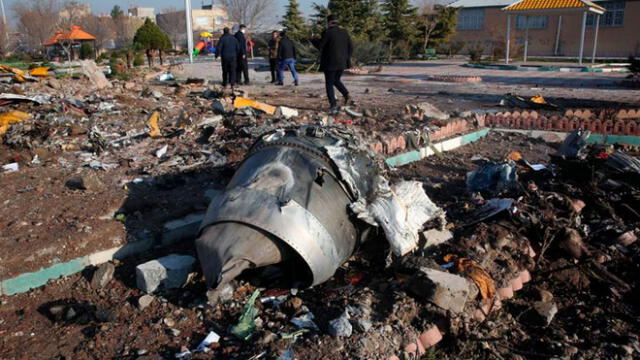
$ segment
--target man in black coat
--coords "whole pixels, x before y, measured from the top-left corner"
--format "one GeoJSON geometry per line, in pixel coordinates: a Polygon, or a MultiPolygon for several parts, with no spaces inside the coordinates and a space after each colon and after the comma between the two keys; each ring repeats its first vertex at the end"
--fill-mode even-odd
{"type": "Polygon", "coordinates": [[[329,102],[332,110],[336,110],[337,106],[335,98],[334,87],[343,95],[345,105],[348,105],[351,99],[348,90],[340,80],[344,70],[351,67],[351,58],[353,50],[353,46],[351,38],[346,30],[338,26],[338,22],[335,15],[331,15],[327,18],[328,24],[327,29],[323,32],[322,37],[317,46],[321,53],[320,70],[324,71],[326,91],[329,102]]]}
{"type": "Polygon", "coordinates": [[[242,75],[244,75],[244,84],[247,85],[249,84],[249,71],[247,57],[247,45],[245,36],[246,28],[245,24],[240,24],[238,32],[236,32],[235,37],[240,45],[240,55],[238,58],[238,83],[241,83],[242,75]]]}
{"type": "Polygon", "coordinates": [[[278,81],[277,85],[283,85],[284,81],[284,73],[285,69],[289,69],[294,79],[294,85],[297,86],[299,85],[299,77],[295,67],[297,57],[295,45],[292,40],[291,41],[283,30],[280,34],[280,40],[278,50],[279,69],[278,70],[278,81]]]}
{"type": "Polygon", "coordinates": [[[240,53],[240,45],[234,36],[230,35],[230,29],[226,26],[223,30],[223,35],[218,42],[216,52],[216,59],[221,56],[222,74],[223,79],[221,84],[226,87],[229,83],[232,88],[236,83],[236,70],[238,61],[238,57],[240,53]]]}

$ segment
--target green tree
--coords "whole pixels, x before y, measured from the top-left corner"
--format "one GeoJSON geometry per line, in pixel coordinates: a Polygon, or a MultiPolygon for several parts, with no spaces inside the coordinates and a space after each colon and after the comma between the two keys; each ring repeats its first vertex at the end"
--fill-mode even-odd
{"type": "Polygon", "coordinates": [[[432,42],[436,46],[443,42],[449,41],[449,38],[455,33],[458,21],[459,8],[437,5],[435,8],[437,12],[436,20],[436,24],[429,38],[428,42],[432,42]]]}
{"type": "Polygon", "coordinates": [[[356,41],[374,41],[384,38],[384,31],[382,27],[382,16],[380,12],[378,0],[329,0],[326,6],[314,4],[315,12],[314,18],[315,28],[317,30],[326,26],[326,17],[331,14],[336,16],[340,25],[347,30],[356,41]]]}
{"type": "Polygon", "coordinates": [[[94,49],[92,45],[86,42],[83,42],[80,48],[80,57],[83,59],[89,59],[94,57],[94,49]]]}
{"type": "Polygon", "coordinates": [[[111,18],[114,20],[115,20],[123,16],[124,16],[124,12],[119,5],[114,5],[110,13],[111,18]]]}
{"type": "Polygon", "coordinates": [[[299,41],[307,37],[309,29],[308,25],[305,23],[305,19],[300,9],[299,8],[299,4],[297,0],[290,0],[286,8],[286,12],[280,24],[282,25],[284,29],[287,33],[289,38],[295,41],[299,41]]]}
{"type": "Polygon", "coordinates": [[[162,51],[171,48],[171,42],[167,34],[156,24],[148,18],[147,18],[142,26],[135,33],[133,41],[135,46],[144,50],[150,67],[152,64],[152,52],[156,50],[159,52],[160,64],[163,64],[162,55],[162,51]]]}
{"type": "Polygon", "coordinates": [[[415,41],[415,36],[417,32],[415,21],[417,14],[417,9],[409,4],[409,0],[383,0],[382,5],[385,34],[389,42],[389,60],[392,57],[394,48],[400,51],[404,57],[408,57],[410,53],[412,43],[415,41]]]}

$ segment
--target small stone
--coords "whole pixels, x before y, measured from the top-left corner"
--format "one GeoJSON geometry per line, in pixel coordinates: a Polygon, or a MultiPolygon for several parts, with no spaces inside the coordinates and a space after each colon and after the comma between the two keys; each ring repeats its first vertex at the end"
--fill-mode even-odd
{"type": "Polygon", "coordinates": [[[536,321],[546,326],[550,324],[557,313],[558,309],[556,304],[552,302],[544,302],[540,301],[534,303],[533,308],[535,312],[539,317],[536,321]]]}
{"type": "Polygon", "coordinates": [[[172,327],[175,325],[175,320],[169,317],[167,317],[163,319],[163,322],[166,326],[171,328],[172,327]]]}
{"type": "Polygon", "coordinates": [[[71,189],[78,190],[101,191],[104,187],[104,185],[96,173],[92,171],[87,171],[72,178],[67,181],[66,186],[71,189]]]}
{"type": "Polygon", "coordinates": [[[552,293],[546,290],[542,289],[538,289],[538,296],[540,301],[547,303],[552,301],[554,296],[553,295],[552,293]]]}
{"type": "Polygon", "coordinates": [[[181,331],[173,328],[169,328],[171,329],[168,329],[168,333],[172,335],[173,336],[179,336],[181,333],[181,331]]]}
{"type": "Polygon", "coordinates": [[[579,352],[579,350],[577,347],[573,346],[568,346],[565,350],[565,354],[566,356],[571,357],[579,352]]]}
{"type": "Polygon", "coordinates": [[[147,294],[142,296],[138,299],[138,306],[139,310],[143,310],[149,306],[153,301],[154,303],[155,297],[147,294]]]}
{"type": "Polygon", "coordinates": [[[115,272],[115,268],[114,264],[110,263],[105,263],[100,265],[93,275],[91,281],[91,286],[94,288],[101,288],[107,285],[113,278],[114,272],[115,272]]]}
{"type": "Polygon", "coordinates": [[[335,337],[349,337],[352,335],[353,329],[351,324],[349,320],[349,314],[345,311],[341,316],[335,319],[330,321],[328,330],[329,334],[335,337]]]}
{"type": "Polygon", "coordinates": [[[265,345],[269,344],[277,340],[279,338],[278,337],[275,333],[268,331],[267,331],[263,337],[259,340],[259,344],[264,346],[265,345]]]}

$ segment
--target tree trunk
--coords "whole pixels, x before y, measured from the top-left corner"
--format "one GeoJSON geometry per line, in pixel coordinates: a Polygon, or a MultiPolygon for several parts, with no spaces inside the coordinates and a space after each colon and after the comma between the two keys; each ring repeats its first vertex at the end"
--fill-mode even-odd
{"type": "Polygon", "coordinates": [[[162,50],[160,49],[158,50],[159,56],[160,65],[162,66],[163,64],[162,50]]]}
{"type": "Polygon", "coordinates": [[[148,61],[148,66],[151,67],[152,67],[152,58],[150,50],[145,50],[148,61]]]}
{"type": "Polygon", "coordinates": [[[132,60],[132,52],[131,50],[127,50],[126,54],[127,68],[130,69],[133,67],[132,60]]]}

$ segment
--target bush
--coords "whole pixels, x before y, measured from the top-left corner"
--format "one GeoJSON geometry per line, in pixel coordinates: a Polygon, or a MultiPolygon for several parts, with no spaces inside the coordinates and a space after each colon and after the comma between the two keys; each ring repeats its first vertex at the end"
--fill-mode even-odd
{"type": "Polygon", "coordinates": [[[484,52],[484,48],[485,47],[480,44],[476,44],[472,45],[468,45],[468,51],[471,62],[479,62],[482,60],[482,56],[484,52]]]}
{"type": "Polygon", "coordinates": [[[90,59],[94,57],[94,50],[91,44],[90,44],[86,42],[82,44],[80,48],[80,55],[81,59],[90,59]]]}
{"type": "Polygon", "coordinates": [[[353,56],[352,61],[354,66],[361,66],[371,64],[380,63],[385,59],[387,47],[382,42],[376,41],[354,41],[353,56]]]}
{"type": "Polygon", "coordinates": [[[464,48],[465,44],[463,41],[457,40],[451,40],[453,41],[444,42],[439,44],[436,51],[440,54],[444,54],[449,56],[453,56],[456,55],[464,48]]]}
{"type": "Polygon", "coordinates": [[[133,66],[143,66],[145,63],[145,58],[144,54],[140,53],[136,53],[134,58],[133,61],[133,66]]]}

